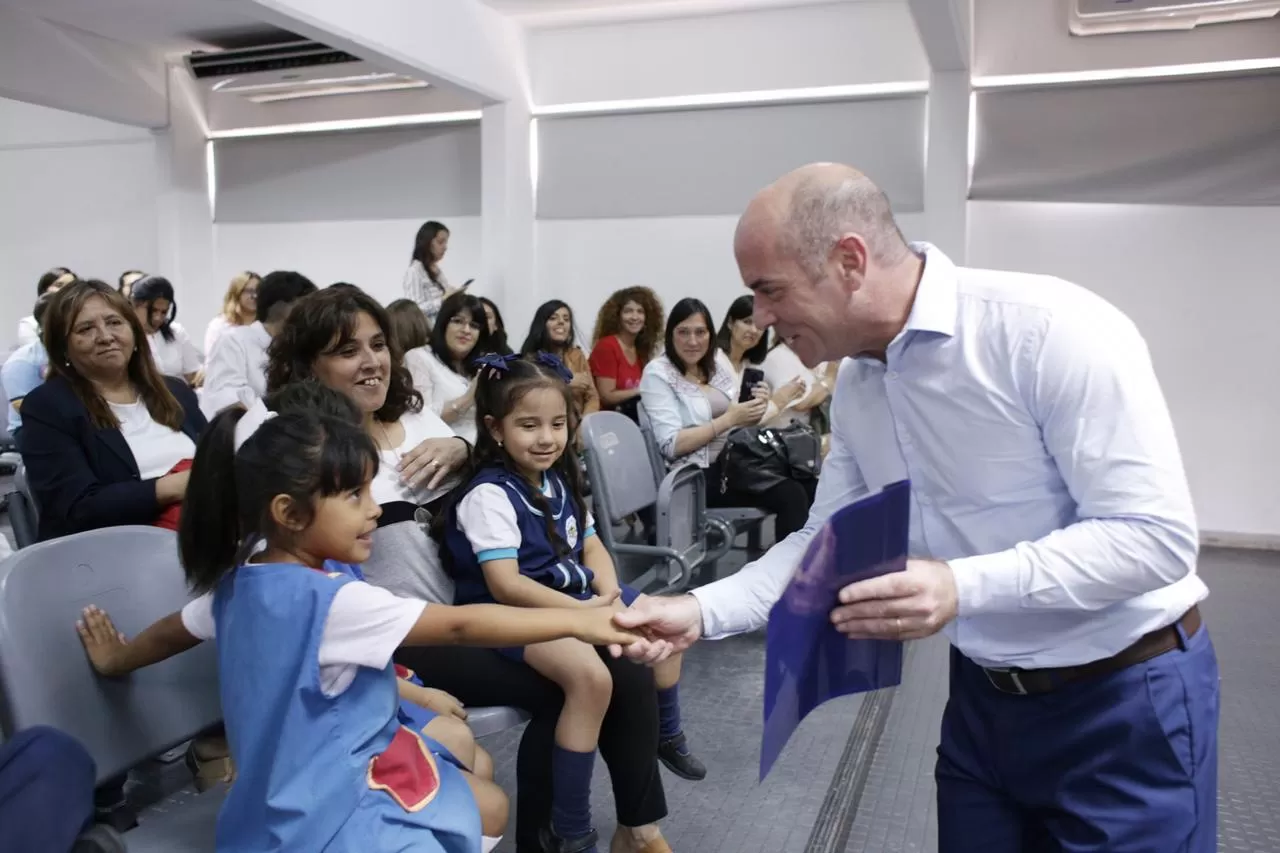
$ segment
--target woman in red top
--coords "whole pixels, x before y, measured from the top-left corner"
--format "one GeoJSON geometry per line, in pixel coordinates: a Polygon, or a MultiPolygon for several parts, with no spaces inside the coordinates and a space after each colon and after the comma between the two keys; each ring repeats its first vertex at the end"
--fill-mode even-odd
{"type": "Polygon", "coordinates": [[[647,287],[637,286],[620,290],[612,294],[599,311],[593,337],[590,364],[603,409],[618,410],[634,418],[639,398],[639,384],[645,366],[651,358],[655,344],[662,340],[664,311],[661,303],[655,293],[647,287]]]}

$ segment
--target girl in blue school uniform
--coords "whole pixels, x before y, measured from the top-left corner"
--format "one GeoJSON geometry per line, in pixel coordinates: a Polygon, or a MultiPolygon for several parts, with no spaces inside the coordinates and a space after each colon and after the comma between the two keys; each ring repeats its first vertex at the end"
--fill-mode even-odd
{"type": "MultiPolygon", "coordinates": [[[[478,435],[469,484],[457,490],[437,529],[456,588],[457,604],[496,602],[526,608],[620,609],[631,605],[639,593],[619,583],[612,559],[597,535],[582,496],[581,478],[572,448],[576,446],[569,371],[556,357],[541,352],[530,356],[483,356],[476,394],[478,435]]],[[[612,680],[597,648],[574,638],[500,649],[502,653],[525,662],[560,686],[566,698],[557,726],[552,779],[552,825],[542,841],[549,852],[578,853],[596,850],[598,836],[591,823],[589,792],[599,731],[612,697],[612,680]]],[[[687,779],[703,779],[706,769],[690,752],[681,727],[678,694],[680,656],[674,656],[654,671],[659,691],[660,731],[659,757],[669,769],[687,779]]]]}
{"type": "Polygon", "coordinates": [[[273,415],[256,406],[250,416],[237,407],[217,416],[197,447],[179,534],[179,553],[187,578],[200,597],[130,641],[86,643],[92,659],[105,671],[137,669],[207,639],[217,638],[222,706],[236,775],[217,823],[218,853],[292,850],[331,853],[477,853],[481,848],[480,817],[469,786],[456,765],[437,759],[418,733],[402,724],[392,654],[401,645],[471,644],[501,647],[574,638],[590,643],[627,644],[633,637],[614,628],[608,608],[547,612],[501,607],[451,607],[402,598],[332,568],[334,563],[354,566],[367,559],[379,509],[368,491],[379,457],[365,431],[349,422],[313,412],[273,415]]]}

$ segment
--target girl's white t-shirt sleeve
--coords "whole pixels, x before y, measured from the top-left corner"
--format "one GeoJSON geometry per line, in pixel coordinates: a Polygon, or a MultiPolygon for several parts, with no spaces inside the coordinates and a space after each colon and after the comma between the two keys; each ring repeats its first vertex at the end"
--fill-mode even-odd
{"type": "Polygon", "coordinates": [[[477,558],[480,563],[501,559],[517,559],[522,539],[515,511],[506,492],[501,486],[489,482],[475,487],[458,504],[456,516],[459,529],[468,539],[477,558]]]}
{"type": "Polygon", "coordinates": [[[193,636],[202,641],[214,639],[216,635],[216,628],[212,610],[213,600],[213,595],[210,591],[194,599],[184,606],[181,611],[181,620],[184,628],[193,636]]]}
{"type": "Polygon", "coordinates": [[[356,581],[344,585],[334,596],[321,640],[318,656],[321,686],[326,695],[335,696],[348,689],[360,666],[378,670],[385,669],[427,606],[425,601],[397,596],[386,589],[356,581]]]}

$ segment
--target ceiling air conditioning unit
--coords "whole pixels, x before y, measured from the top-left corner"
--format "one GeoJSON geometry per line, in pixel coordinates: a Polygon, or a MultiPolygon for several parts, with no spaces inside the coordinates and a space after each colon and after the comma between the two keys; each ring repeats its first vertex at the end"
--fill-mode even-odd
{"type": "Polygon", "coordinates": [[[1270,18],[1280,13],[1280,0],[1069,0],[1069,25],[1071,33],[1082,36],[1105,34],[1169,30],[1190,30],[1198,25],[1270,18]]]}
{"type": "Polygon", "coordinates": [[[421,88],[428,83],[404,75],[379,69],[349,53],[310,40],[298,40],[270,45],[219,51],[199,51],[183,57],[189,72],[211,92],[238,95],[259,104],[306,98],[421,88]]]}

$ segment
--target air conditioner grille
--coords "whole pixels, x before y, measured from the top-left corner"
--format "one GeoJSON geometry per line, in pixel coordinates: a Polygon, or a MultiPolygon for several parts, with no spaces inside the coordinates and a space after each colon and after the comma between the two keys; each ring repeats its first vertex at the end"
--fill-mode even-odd
{"type": "Polygon", "coordinates": [[[194,78],[201,79],[333,64],[359,62],[359,58],[346,52],[312,42],[299,42],[261,48],[213,53],[193,53],[185,59],[194,78]]]}

